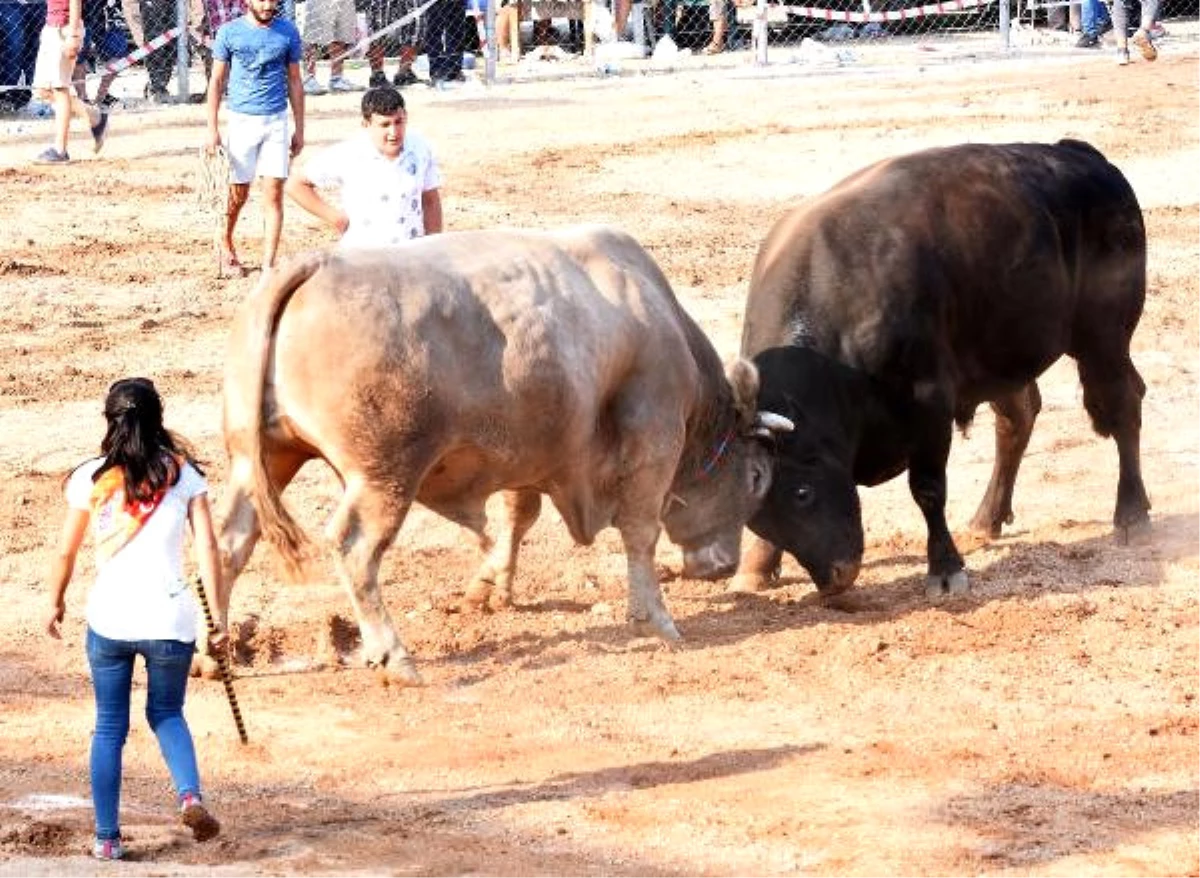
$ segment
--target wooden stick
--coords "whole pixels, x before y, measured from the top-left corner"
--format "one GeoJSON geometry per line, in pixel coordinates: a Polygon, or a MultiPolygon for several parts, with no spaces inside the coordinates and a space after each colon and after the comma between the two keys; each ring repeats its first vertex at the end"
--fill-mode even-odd
{"type": "MultiPolygon", "coordinates": [[[[215,657],[219,668],[221,677],[242,745],[248,743],[248,737],[234,690],[232,676],[228,663],[227,651],[223,648],[216,651],[215,657]]],[[[211,639],[217,634],[217,629],[202,582],[198,576],[195,581],[196,589],[205,618],[208,634],[211,639]]]]}

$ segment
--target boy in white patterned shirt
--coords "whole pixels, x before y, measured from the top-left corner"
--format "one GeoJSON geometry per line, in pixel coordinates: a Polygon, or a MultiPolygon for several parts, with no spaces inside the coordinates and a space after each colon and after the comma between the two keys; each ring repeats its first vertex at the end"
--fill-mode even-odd
{"type": "Polygon", "coordinates": [[[368,89],[362,100],[362,133],[316,154],[288,179],[284,190],[299,206],[336,229],[342,247],[388,246],[443,230],[439,170],[430,148],[422,136],[407,129],[407,115],[402,94],[390,85],[368,89]],[[332,204],[321,196],[318,189],[338,189],[341,205],[332,204]]]}

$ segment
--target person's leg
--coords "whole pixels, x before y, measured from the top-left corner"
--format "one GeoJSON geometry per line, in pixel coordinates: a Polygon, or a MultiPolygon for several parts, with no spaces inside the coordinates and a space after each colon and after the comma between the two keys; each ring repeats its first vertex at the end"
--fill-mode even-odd
{"type": "Polygon", "coordinates": [[[90,753],[90,777],[95,816],[95,835],[98,840],[115,840],[120,838],[119,807],[123,749],[129,728],[130,695],[135,653],[130,644],[101,637],[89,628],[86,637],[86,650],[91,672],[96,708],[96,718],[90,753]]]}
{"type": "Polygon", "coordinates": [[[225,141],[225,148],[230,167],[230,183],[223,238],[221,260],[223,272],[231,276],[240,276],[242,271],[234,242],[234,236],[238,220],[249,195],[250,185],[255,176],[263,134],[263,126],[260,117],[229,112],[225,141]]]}
{"type": "MultiPolygon", "coordinates": [[[[149,95],[157,100],[163,100],[168,96],[167,87],[170,81],[176,55],[175,43],[173,41],[149,53],[144,62],[149,76],[149,95]]],[[[146,41],[151,41],[172,27],[175,19],[175,4],[166,0],[141,0],[141,11],[146,41]]]]}
{"type": "Polygon", "coordinates": [[[262,270],[266,272],[274,268],[283,224],[283,189],[284,179],[269,177],[260,177],[260,186],[263,197],[264,227],[262,270]]]}
{"type": "Polygon", "coordinates": [[[346,54],[347,44],[343,42],[334,41],[329,44],[327,49],[330,60],[330,75],[331,79],[335,77],[339,78],[343,77],[345,54],[346,54]]]}
{"type": "Polygon", "coordinates": [[[1142,0],[1141,5],[1140,25],[1132,40],[1146,60],[1152,61],[1157,58],[1158,53],[1150,34],[1158,15],[1159,0],[1142,0]]]}
{"type": "Polygon", "coordinates": [[[283,185],[289,174],[290,128],[286,112],[264,119],[265,128],[257,164],[257,169],[263,201],[264,221],[262,258],[261,269],[265,273],[274,268],[283,224],[283,185]]]}
{"type": "Polygon", "coordinates": [[[180,801],[188,793],[199,797],[201,790],[193,740],[183,714],[183,708],[194,648],[193,644],[170,640],[139,641],[135,646],[145,660],[148,681],[145,713],[147,721],[156,738],[180,801]]]}

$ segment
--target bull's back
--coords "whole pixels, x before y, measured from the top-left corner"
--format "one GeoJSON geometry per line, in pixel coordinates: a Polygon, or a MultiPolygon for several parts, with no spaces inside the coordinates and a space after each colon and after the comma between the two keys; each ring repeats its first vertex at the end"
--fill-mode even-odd
{"type": "Polygon", "coordinates": [[[636,272],[645,270],[640,247],[627,247],[617,233],[590,230],[573,233],[478,232],[436,236],[390,251],[351,251],[328,258],[321,270],[295,291],[277,325],[272,375],[278,412],[300,441],[316,449],[339,469],[361,467],[363,458],[419,443],[433,458],[451,448],[463,448],[480,469],[492,466],[518,481],[542,478],[548,461],[563,458],[562,451],[587,440],[605,403],[652,354],[664,356],[659,371],[678,369],[685,352],[677,332],[645,312],[657,313],[665,307],[636,272]],[[558,455],[538,453],[557,446],[558,455]]]}
{"type": "Polygon", "coordinates": [[[953,370],[967,383],[1021,383],[1035,376],[1088,332],[1103,311],[1134,327],[1144,296],[1144,232],[1137,200],[1122,174],[1088,144],[1066,141],[1056,144],[970,145],[938,149],[886,160],[861,171],[783,217],[770,232],[756,259],[746,311],[742,349],[745,356],[781,344],[804,344],[874,374],[938,368],[938,364],[918,361],[931,345],[948,346],[958,358],[953,370]]]}

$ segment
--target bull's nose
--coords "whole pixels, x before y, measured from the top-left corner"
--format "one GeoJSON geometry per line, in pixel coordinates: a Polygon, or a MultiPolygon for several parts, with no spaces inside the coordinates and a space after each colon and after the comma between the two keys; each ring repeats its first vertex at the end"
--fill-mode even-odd
{"type": "Polygon", "coordinates": [[[828,594],[836,594],[850,589],[854,584],[860,569],[860,561],[839,561],[831,564],[831,575],[829,585],[823,591],[828,594]]]}
{"type": "Polygon", "coordinates": [[[687,578],[713,580],[730,576],[737,568],[737,557],[731,557],[717,547],[711,546],[700,550],[688,552],[684,552],[683,576],[687,578]]]}

